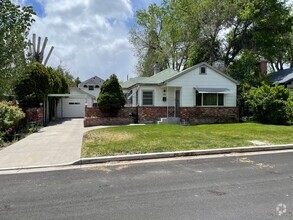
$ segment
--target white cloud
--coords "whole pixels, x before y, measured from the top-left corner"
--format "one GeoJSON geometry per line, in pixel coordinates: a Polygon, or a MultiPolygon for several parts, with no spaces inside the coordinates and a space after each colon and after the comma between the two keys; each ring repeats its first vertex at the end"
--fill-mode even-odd
{"type": "Polygon", "coordinates": [[[47,36],[49,41],[46,49],[47,53],[52,44],[55,48],[49,61],[48,65],[55,67],[62,62],[62,65],[69,69],[74,76],[79,76],[83,81],[95,75],[105,79],[109,77],[112,73],[116,74],[120,80],[125,80],[128,74],[134,76],[134,68],[136,60],[133,56],[128,40],[128,28],[125,23],[133,17],[133,10],[130,0],[62,0],[50,0],[44,2],[45,17],[37,17],[31,29],[31,33],[35,33],[43,39],[47,36]]]}

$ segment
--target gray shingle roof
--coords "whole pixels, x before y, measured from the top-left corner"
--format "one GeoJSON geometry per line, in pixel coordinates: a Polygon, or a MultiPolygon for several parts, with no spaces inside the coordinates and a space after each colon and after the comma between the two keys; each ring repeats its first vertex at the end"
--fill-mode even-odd
{"type": "Polygon", "coordinates": [[[268,76],[271,80],[273,85],[274,84],[285,84],[291,82],[293,79],[293,68],[287,68],[289,69],[282,70],[269,74],[268,76]]]}
{"type": "Polygon", "coordinates": [[[85,85],[97,85],[102,86],[102,85],[104,82],[105,81],[97,76],[95,76],[85,81],[80,83],[79,86],[81,87],[85,85]]]}

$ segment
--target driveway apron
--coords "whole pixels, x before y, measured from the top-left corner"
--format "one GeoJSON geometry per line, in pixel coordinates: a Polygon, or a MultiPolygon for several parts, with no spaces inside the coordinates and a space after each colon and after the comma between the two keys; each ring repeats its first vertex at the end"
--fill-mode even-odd
{"type": "Polygon", "coordinates": [[[55,122],[46,127],[42,128],[39,132],[32,134],[25,138],[0,151],[0,169],[7,168],[17,168],[39,166],[50,166],[54,165],[67,164],[80,159],[81,155],[81,149],[83,134],[86,130],[83,126],[83,119],[70,119],[55,122]]]}

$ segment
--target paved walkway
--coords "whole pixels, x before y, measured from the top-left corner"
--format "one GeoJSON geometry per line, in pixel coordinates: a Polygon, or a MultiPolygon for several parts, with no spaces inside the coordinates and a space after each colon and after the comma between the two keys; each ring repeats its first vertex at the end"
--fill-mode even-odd
{"type": "Polygon", "coordinates": [[[0,151],[0,169],[9,168],[16,168],[38,166],[46,166],[64,164],[70,163],[80,159],[81,155],[81,151],[82,139],[84,132],[97,128],[98,127],[84,128],[83,125],[83,119],[69,119],[71,120],[58,121],[49,125],[49,126],[42,128],[39,132],[32,134],[16,143],[0,151]]]}

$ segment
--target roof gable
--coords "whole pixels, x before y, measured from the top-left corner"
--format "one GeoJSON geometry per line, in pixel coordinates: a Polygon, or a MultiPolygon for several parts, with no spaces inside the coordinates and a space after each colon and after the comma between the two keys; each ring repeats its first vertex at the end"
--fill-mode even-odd
{"type": "Polygon", "coordinates": [[[134,86],[138,84],[143,85],[159,85],[164,84],[176,79],[197,68],[204,66],[211,69],[215,72],[231,81],[237,85],[241,84],[240,83],[229,76],[223,73],[217,69],[210,65],[204,62],[198,64],[180,72],[172,69],[171,68],[167,69],[164,70],[152,76],[148,77],[138,77],[132,78],[125,82],[121,83],[122,88],[126,89],[134,86]]]}
{"type": "Polygon", "coordinates": [[[169,79],[168,79],[166,83],[171,82],[173,80],[177,79],[177,78],[182,76],[191,71],[198,68],[203,67],[203,66],[211,69],[215,72],[231,81],[237,85],[241,84],[236,80],[220,71],[214,67],[205,62],[201,62],[203,63],[200,63],[189,68],[182,71],[178,74],[174,76],[169,79]]]}

